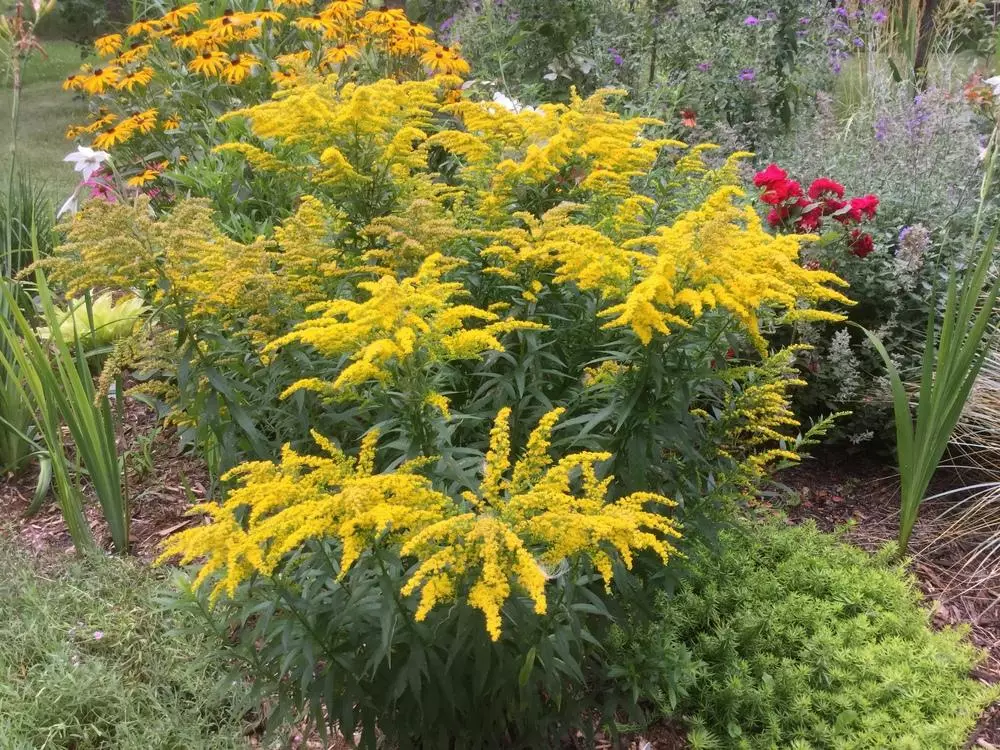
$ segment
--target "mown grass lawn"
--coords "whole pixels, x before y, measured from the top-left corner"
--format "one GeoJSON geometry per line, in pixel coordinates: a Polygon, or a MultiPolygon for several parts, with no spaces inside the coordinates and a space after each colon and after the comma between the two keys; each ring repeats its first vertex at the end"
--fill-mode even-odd
{"type": "MultiPolygon", "coordinates": [[[[75,99],[61,88],[62,79],[80,65],[81,59],[79,48],[71,42],[62,40],[43,41],[46,57],[34,53],[25,66],[23,87],[20,104],[20,119],[17,137],[17,163],[47,188],[55,202],[69,194],[76,185],[76,177],[70,165],[63,163],[62,159],[73,147],[64,137],[67,126],[82,119],[87,111],[83,101],[75,99]]],[[[9,77],[0,92],[0,142],[2,149],[0,156],[0,174],[5,176],[10,163],[9,145],[11,141],[11,91],[9,77]]]]}

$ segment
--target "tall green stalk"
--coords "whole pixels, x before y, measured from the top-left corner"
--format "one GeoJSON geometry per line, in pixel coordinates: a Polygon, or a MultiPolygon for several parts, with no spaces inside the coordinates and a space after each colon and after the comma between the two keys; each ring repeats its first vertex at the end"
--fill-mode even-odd
{"type": "Polygon", "coordinates": [[[78,472],[71,471],[64,446],[63,426],[67,427],[73,442],[76,463],[85,470],[109,527],[115,549],[119,552],[127,552],[129,544],[129,509],[116,442],[115,419],[108,396],[97,392],[77,333],[72,348],[60,332],[60,320],[43,272],[37,270],[36,285],[43,316],[50,330],[48,347],[40,339],[21,309],[15,304],[9,289],[1,291],[11,311],[12,324],[0,317],[0,336],[11,354],[0,362],[10,376],[18,370],[22,373],[19,386],[35,408],[36,424],[51,457],[57,497],[75,544],[81,549],[93,548],[93,541],[82,513],[82,494],[78,472]]]}
{"type": "MultiPolygon", "coordinates": [[[[885,362],[892,390],[901,488],[900,530],[898,542],[900,556],[904,555],[926,491],[946,449],[986,356],[986,341],[996,333],[991,321],[1000,286],[1000,276],[992,268],[1000,223],[987,238],[973,269],[964,273],[953,270],[950,276],[939,330],[937,309],[932,308],[928,316],[927,329],[917,393],[915,414],[911,412],[910,398],[900,373],[879,338],[869,330],[865,332],[885,362]]],[[[996,159],[997,134],[995,130],[991,142],[973,236],[977,242],[981,233],[984,208],[991,189],[996,159]]]]}

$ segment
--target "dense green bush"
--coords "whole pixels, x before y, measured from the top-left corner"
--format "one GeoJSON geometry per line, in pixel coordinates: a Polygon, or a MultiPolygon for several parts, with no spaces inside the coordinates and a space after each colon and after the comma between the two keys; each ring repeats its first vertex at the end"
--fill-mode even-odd
{"type": "Polygon", "coordinates": [[[961,748],[979,714],[996,692],[967,677],[978,657],[959,631],[934,632],[910,576],[891,560],[891,548],[873,558],[810,525],[801,527],[763,526],[725,532],[718,557],[706,552],[695,559],[689,575],[672,598],[663,596],[657,605],[661,621],[638,636],[619,631],[617,675],[656,700],[661,713],[684,719],[691,726],[690,739],[694,748],[937,748],[961,748]]]}
{"type": "Polygon", "coordinates": [[[223,685],[219,660],[203,636],[178,637],[174,632],[187,618],[159,610],[154,600],[164,589],[162,582],[135,564],[112,559],[41,565],[5,542],[0,543],[0,575],[5,583],[0,591],[0,749],[9,750],[71,748],[75,750],[148,750],[155,748],[182,750],[221,750],[247,747],[242,737],[240,699],[246,694],[240,683],[223,685]]]}

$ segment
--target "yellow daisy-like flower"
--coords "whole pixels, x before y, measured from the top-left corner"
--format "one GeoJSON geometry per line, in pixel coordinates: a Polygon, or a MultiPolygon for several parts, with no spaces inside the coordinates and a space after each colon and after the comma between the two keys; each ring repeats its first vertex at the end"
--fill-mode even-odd
{"type": "Polygon", "coordinates": [[[366,13],[359,19],[359,23],[364,27],[374,33],[385,33],[390,31],[402,23],[408,23],[408,20],[403,9],[383,9],[377,10],[372,10],[366,13]]]}
{"type": "Polygon", "coordinates": [[[275,61],[279,67],[284,68],[294,67],[308,64],[312,58],[312,51],[305,49],[297,52],[280,55],[275,58],[275,61]]]}
{"type": "Polygon", "coordinates": [[[127,29],[127,34],[132,37],[155,32],[159,30],[162,26],[162,22],[158,20],[148,19],[144,19],[131,24],[127,29]]]}
{"type": "Polygon", "coordinates": [[[229,84],[239,84],[249,76],[255,68],[259,67],[260,61],[252,55],[248,54],[237,54],[230,57],[224,67],[221,73],[221,77],[229,84]]]}
{"type": "Polygon", "coordinates": [[[333,66],[342,64],[347,61],[355,58],[360,55],[360,50],[356,45],[349,43],[342,42],[334,46],[327,48],[322,59],[324,64],[333,66]]]}
{"type": "Polygon", "coordinates": [[[152,40],[168,37],[176,33],[180,29],[174,24],[163,23],[159,29],[149,33],[149,38],[152,40]]]}
{"type": "Polygon", "coordinates": [[[108,88],[115,85],[120,79],[121,75],[121,68],[115,65],[101,68],[95,68],[90,75],[83,79],[82,86],[83,90],[90,94],[99,94],[104,92],[108,88]]]}
{"type": "Polygon", "coordinates": [[[181,120],[179,116],[175,115],[172,115],[165,118],[162,123],[163,129],[166,131],[178,129],[181,124],[181,120]]]}
{"type": "Polygon", "coordinates": [[[445,46],[434,44],[420,57],[420,62],[435,75],[463,75],[469,72],[470,66],[464,59],[460,57],[456,50],[445,46]]]}
{"type": "Polygon", "coordinates": [[[145,87],[151,82],[155,71],[152,67],[147,66],[126,74],[114,85],[119,90],[125,89],[131,93],[135,87],[145,87]]]}
{"type": "Polygon", "coordinates": [[[270,75],[272,81],[280,87],[284,88],[295,84],[299,79],[298,73],[291,71],[277,70],[279,71],[272,71],[270,75]]]}
{"type": "Polygon", "coordinates": [[[174,7],[163,15],[162,21],[173,26],[177,26],[185,20],[198,14],[201,6],[197,3],[189,3],[184,5],[174,7]]]}
{"type": "Polygon", "coordinates": [[[120,52],[122,45],[122,35],[115,33],[102,36],[98,38],[94,41],[95,48],[98,54],[102,56],[110,56],[120,52]]]}
{"type": "Polygon", "coordinates": [[[135,113],[122,122],[128,123],[135,129],[144,134],[151,132],[155,128],[158,111],[154,108],[135,113]]]}
{"type": "Polygon", "coordinates": [[[104,129],[97,134],[94,139],[93,145],[99,149],[104,149],[109,148],[117,144],[126,142],[132,137],[135,131],[135,126],[126,119],[118,124],[112,125],[104,129]]]}
{"type": "Polygon", "coordinates": [[[208,40],[212,39],[212,35],[204,29],[194,29],[181,32],[171,37],[171,42],[177,49],[196,50],[200,51],[204,49],[208,40]]]}
{"type": "Polygon", "coordinates": [[[294,25],[301,30],[319,32],[326,34],[332,33],[339,28],[333,20],[318,14],[314,14],[310,16],[303,16],[298,18],[294,21],[294,25]]]}
{"type": "Polygon", "coordinates": [[[364,0],[332,0],[322,11],[322,15],[342,21],[346,21],[356,18],[364,7],[364,0]]]}
{"type": "Polygon", "coordinates": [[[265,22],[280,23],[286,20],[286,16],[282,13],[272,10],[264,10],[260,11],[254,11],[241,14],[241,25],[249,24],[253,24],[265,22]]]}
{"type": "Polygon", "coordinates": [[[67,91],[72,90],[79,90],[83,89],[84,81],[85,80],[83,76],[75,74],[68,75],[62,83],[62,89],[67,91]]]}
{"type": "Polygon", "coordinates": [[[123,65],[127,65],[138,60],[146,59],[152,47],[150,43],[135,42],[130,45],[129,49],[123,51],[117,58],[117,62],[123,65]]]}
{"type": "Polygon", "coordinates": [[[144,171],[127,179],[126,184],[132,187],[141,187],[156,180],[160,176],[158,172],[152,169],[145,169],[144,171]]]}
{"type": "Polygon", "coordinates": [[[276,8],[286,7],[286,6],[290,7],[301,8],[306,7],[312,4],[312,0],[273,0],[272,5],[276,8]]]}
{"type": "Polygon", "coordinates": [[[218,50],[205,50],[188,63],[188,68],[193,72],[208,76],[219,76],[225,68],[229,60],[228,54],[218,50]]]}

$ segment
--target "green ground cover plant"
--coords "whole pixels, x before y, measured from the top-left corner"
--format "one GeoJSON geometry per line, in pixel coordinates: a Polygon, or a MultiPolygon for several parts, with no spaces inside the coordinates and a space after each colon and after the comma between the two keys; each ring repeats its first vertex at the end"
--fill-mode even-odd
{"type": "Polygon", "coordinates": [[[863,750],[874,748],[961,749],[981,712],[998,693],[968,676],[980,657],[958,630],[936,631],[912,578],[895,558],[892,545],[874,557],[810,525],[797,527],[769,523],[751,526],[742,524],[722,534],[719,549],[698,552],[676,591],[658,599],[654,624],[640,633],[620,631],[616,645],[617,675],[633,682],[641,693],[658,701],[660,715],[684,719],[693,749],[829,748],[863,750]]]}
{"type": "Polygon", "coordinates": [[[0,660],[0,747],[4,750],[194,750],[238,750],[249,747],[243,734],[246,691],[241,682],[229,679],[210,637],[179,631],[191,623],[189,617],[162,609],[158,599],[169,589],[163,578],[134,561],[94,557],[43,562],[16,548],[6,538],[11,532],[4,528],[0,548],[0,660]]]}

